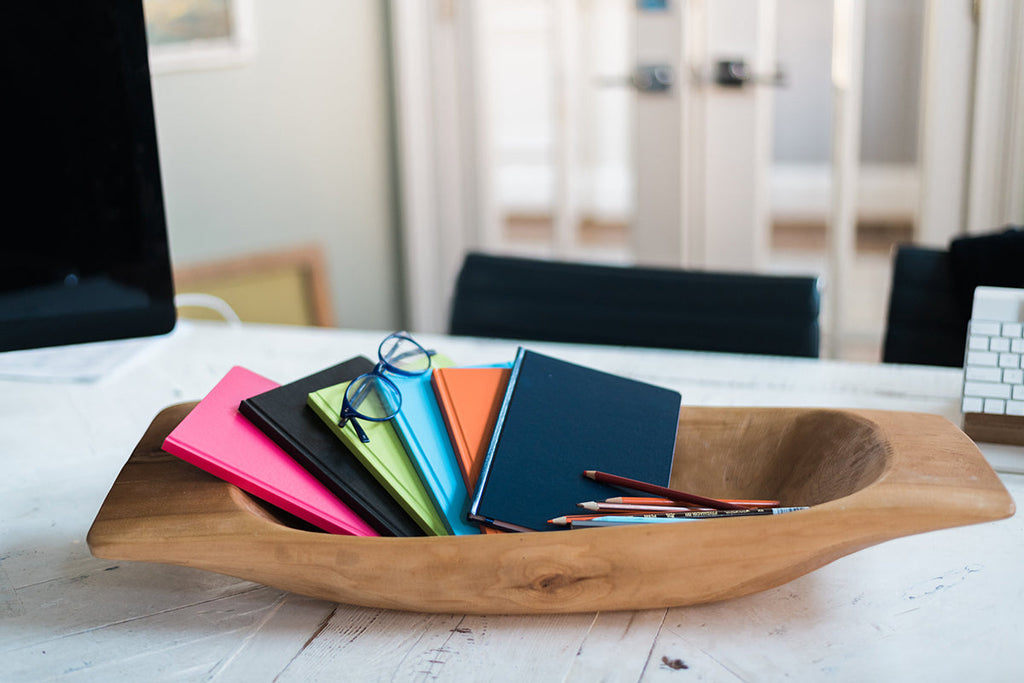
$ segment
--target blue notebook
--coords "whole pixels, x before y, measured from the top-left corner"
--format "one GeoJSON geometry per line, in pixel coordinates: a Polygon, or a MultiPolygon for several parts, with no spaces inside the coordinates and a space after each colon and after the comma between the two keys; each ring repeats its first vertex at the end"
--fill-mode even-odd
{"type": "MultiPolygon", "coordinates": [[[[394,374],[387,375],[400,389],[402,397],[401,407],[393,423],[409,457],[449,531],[455,535],[473,535],[481,533],[479,526],[467,520],[469,495],[430,381],[430,372],[419,376],[405,377],[394,374]]],[[[445,367],[453,364],[441,355],[434,355],[431,363],[436,367],[445,367]]]]}
{"type": "Polygon", "coordinates": [[[560,529],[546,520],[579,512],[578,503],[624,494],[621,490],[583,477],[584,470],[598,470],[664,486],[669,484],[681,403],[679,392],[563,361],[521,347],[514,363],[499,415],[468,512],[471,520],[508,531],[549,530],[560,529]]]}

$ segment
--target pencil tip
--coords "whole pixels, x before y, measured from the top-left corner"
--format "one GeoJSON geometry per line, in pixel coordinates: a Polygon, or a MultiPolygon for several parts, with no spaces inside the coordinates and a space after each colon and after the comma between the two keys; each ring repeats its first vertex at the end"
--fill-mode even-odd
{"type": "Polygon", "coordinates": [[[593,479],[595,478],[596,471],[594,470],[585,470],[583,474],[587,477],[593,479]]]}
{"type": "Polygon", "coordinates": [[[564,525],[568,523],[568,519],[564,516],[560,516],[562,517],[557,517],[553,519],[548,520],[548,523],[560,525],[564,525]]]}

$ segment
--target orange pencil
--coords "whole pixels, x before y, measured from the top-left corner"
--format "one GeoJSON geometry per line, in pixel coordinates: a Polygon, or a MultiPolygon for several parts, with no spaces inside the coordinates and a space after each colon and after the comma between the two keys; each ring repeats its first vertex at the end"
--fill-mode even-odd
{"type": "Polygon", "coordinates": [[[624,517],[635,516],[635,513],[631,514],[625,513],[618,513],[605,511],[605,512],[590,514],[566,515],[547,520],[550,524],[567,525],[574,521],[594,519],[595,518],[620,515],[624,517]]]}
{"type": "Polygon", "coordinates": [[[743,506],[722,500],[715,499],[675,490],[663,486],[593,470],[585,470],[583,475],[600,483],[624,487],[638,491],[693,504],[697,506],[728,510],[747,509],[743,506]]]}

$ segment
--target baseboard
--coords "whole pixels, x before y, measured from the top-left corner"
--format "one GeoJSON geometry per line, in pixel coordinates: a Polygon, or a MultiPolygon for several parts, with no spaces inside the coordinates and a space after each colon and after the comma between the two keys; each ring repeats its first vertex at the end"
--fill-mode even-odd
{"type": "MultiPolygon", "coordinates": [[[[864,164],[859,171],[857,207],[858,219],[868,221],[913,221],[918,206],[920,186],[919,173],[915,165],[879,164],[864,164]]],[[[775,220],[786,222],[818,222],[827,220],[830,213],[830,167],[826,164],[775,164],[772,169],[770,188],[771,213],[775,220]]]]}
{"type": "MultiPolygon", "coordinates": [[[[776,221],[817,223],[827,221],[830,211],[830,167],[826,164],[785,164],[773,164],[769,184],[769,192],[772,219],[776,221]]],[[[866,164],[860,169],[858,181],[858,219],[868,221],[900,221],[913,222],[919,202],[920,181],[917,166],[898,164],[866,164]]],[[[497,202],[504,212],[511,214],[533,214],[551,212],[554,200],[554,177],[550,166],[542,164],[512,163],[500,166],[496,171],[497,202]]],[[[581,214],[608,220],[627,220],[632,214],[632,193],[628,173],[606,168],[581,176],[575,191],[580,200],[579,210],[581,214]]]]}

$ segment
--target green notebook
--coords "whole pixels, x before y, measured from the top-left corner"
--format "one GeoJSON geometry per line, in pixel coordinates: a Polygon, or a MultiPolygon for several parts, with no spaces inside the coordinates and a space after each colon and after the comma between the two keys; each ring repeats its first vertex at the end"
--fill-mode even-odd
{"type": "Polygon", "coordinates": [[[390,421],[380,422],[363,420],[359,422],[371,441],[363,444],[349,421],[344,427],[338,427],[340,408],[348,382],[321,389],[308,395],[308,404],[331,430],[403,507],[426,533],[439,536],[450,535],[441,516],[409,458],[402,442],[390,421]]]}

